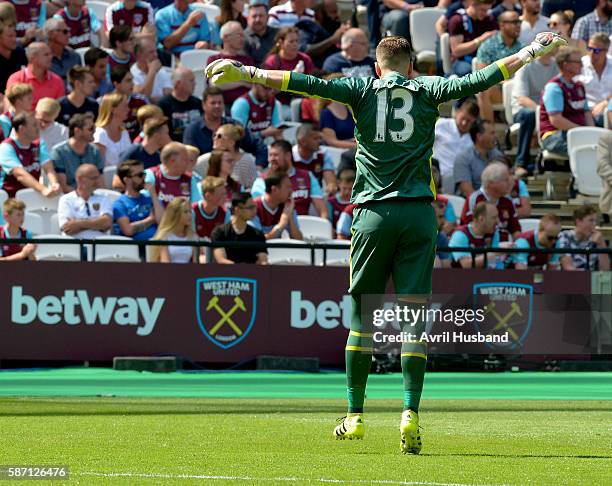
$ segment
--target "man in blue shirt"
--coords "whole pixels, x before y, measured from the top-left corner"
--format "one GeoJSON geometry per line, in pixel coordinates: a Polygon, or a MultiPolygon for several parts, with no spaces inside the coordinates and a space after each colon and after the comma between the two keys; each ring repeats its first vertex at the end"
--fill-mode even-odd
{"type": "Polygon", "coordinates": [[[144,137],[142,143],[138,144],[134,144],[122,154],[121,158],[124,162],[133,159],[143,163],[145,169],[153,167],[161,163],[160,154],[160,150],[171,141],[166,117],[155,117],[146,120],[143,127],[144,137]]]}
{"type": "Polygon", "coordinates": [[[374,65],[374,61],[368,54],[368,41],[366,36],[361,29],[353,28],[346,31],[341,38],[341,52],[336,53],[328,57],[323,64],[323,70],[332,73],[341,73],[347,77],[369,77],[376,76],[374,65]]]}
{"type": "Polygon", "coordinates": [[[144,179],[145,172],[143,164],[136,160],[127,160],[120,163],[117,170],[117,174],[125,188],[125,192],[113,203],[113,233],[118,235],[131,237],[135,240],[149,240],[155,233],[164,210],[155,192],[154,184],[147,187],[149,194],[139,192],[145,188],[144,179]]]}
{"type": "Polygon", "coordinates": [[[174,3],[163,8],[156,13],[155,19],[158,37],[162,47],[177,55],[187,50],[194,49],[205,49],[209,47],[210,35],[210,31],[207,19],[204,12],[191,6],[189,0],[175,0],[174,3]]]}

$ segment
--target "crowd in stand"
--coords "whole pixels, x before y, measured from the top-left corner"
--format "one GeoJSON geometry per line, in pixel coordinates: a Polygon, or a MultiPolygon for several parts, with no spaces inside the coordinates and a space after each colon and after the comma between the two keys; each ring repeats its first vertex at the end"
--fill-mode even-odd
{"type": "MultiPolygon", "coordinates": [[[[9,197],[4,204],[0,238],[31,237],[23,227],[26,208],[16,193],[27,187],[49,198],[60,196],[57,219],[62,233],[79,239],[114,234],[141,240],[186,241],[200,239],[223,242],[267,240],[284,237],[303,239],[298,216],[315,215],[331,222],[335,238],[349,240],[353,209],[350,196],[355,176],[355,125],[350,110],[341,103],[310,99],[246,84],[207,85],[202,92],[195,92],[197,74],[180,62],[181,53],[202,49],[217,51],[206,59],[226,58],[271,69],[284,69],[327,78],[377,75],[371,54],[382,34],[410,36],[409,21],[412,10],[435,6],[447,9],[434,26],[439,35],[449,33],[453,75],[462,76],[516,52],[539,32],[553,30],[566,37],[570,45],[523,68],[513,79],[512,122],[520,122],[516,159],[510,161],[499,148],[493,107],[502,101],[499,86],[456,104],[452,118],[440,118],[436,126],[432,165],[439,192],[434,204],[439,218],[439,247],[600,248],[607,246],[597,227],[598,211],[586,205],[575,212],[575,229],[562,232],[559,217],[547,213],[534,231],[521,232],[520,219],[531,216],[530,198],[524,178],[535,169],[531,149],[539,111],[539,133],[544,149],[567,156],[567,131],[576,126],[603,125],[612,115],[612,0],[500,0],[403,0],[363,1],[368,10],[368,36],[352,22],[341,22],[336,1],[220,0],[220,15],[212,20],[190,0],[127,0],[110,3],[103,18],[97,18],[84,0],[24,1],[0,1],[0,90],[4,107],[0,120],[0,185],[9,197]],[[116,167],[111,187],[119,193],[115,199],[97,189],[106,187],[104,173],[107,167],[116,167]],[[284,137],[287,121],[296,117],[300,120],[291,144],[284,137]],[[461,215],[455,214],[447,194],[466,199],[461,215]],[[345,150],[338,166],[328,148],[345,150]]],[[[438,267],[610,269],[608,256],[557,255],[492,253],[486,256],[455,251],[437,253],[438,267]]],[[[604,187],[599,209],[608,218],[612,207],[612,138],[601,137],[598,164],[604,187]]],[[[266,246],[248,248],[215,248],[213,258],[220,263],[267,263],[266,246]]],[[[207,257],[190,246],[155,246],[148,259],[163,262],[205,262],[207,257]]],[[[4,244],[0,249],[0,260],[34,259],[36,245],[4,244]]]]}

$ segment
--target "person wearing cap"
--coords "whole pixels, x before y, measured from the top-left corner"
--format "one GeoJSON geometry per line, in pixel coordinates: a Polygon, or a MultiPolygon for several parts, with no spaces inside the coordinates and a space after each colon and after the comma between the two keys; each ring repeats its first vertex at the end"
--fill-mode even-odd
{"type": "Polygon", "coordinates": [[[245,34],[245,53],[253,58],[256,65],[262,65],[267,55],[274,45],[276,35],[279,29],[268,25],[268,5],[267,0],[250,0],[247,21],[247,27],[244,32],[245,34]]]}

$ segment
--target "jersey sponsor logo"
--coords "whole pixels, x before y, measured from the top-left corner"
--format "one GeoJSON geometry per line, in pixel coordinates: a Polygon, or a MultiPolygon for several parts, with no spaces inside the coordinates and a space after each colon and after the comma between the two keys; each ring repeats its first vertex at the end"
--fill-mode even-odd
{"type": "Polygon", "coordinates": [[[134,326],[137,336],[149,336],[153,331],[166,299],[162,297],[151,299],[144,297],[112,297],[90,296],[87,290],[79,289],[68,289],[64,290],[63,296],[45,295],[39,298],[25,293],[23,286],[13,286],[11,292],[11,323],[17,325],[28,325],[35,322],[45,325],[100,325],[105,326],[111,324],[122,326],[134,326]]]}
{"type": "Polygon", "coordinates": [[[133,23],[137,25],[141,24],[143,20],[143,15],[139,13],[135,13],[133,17],[133,23]]]}
{"type": "Polygon", "coordinates": [[[306,329],[316,324],[321,328],[330,330],[342,325],[345,329],[350,329],[351,311],[352,305],[350,295],[344,295],[341,301],[325,300],[318,302],[314,302],[308,299],[302,297],[302,291],[291,291],[290,298],[291,305],[290,324],[291,328],[306,329]]]}
{"type": "Polygon", "coordinates": [[[228,349],[244,340],[250,332],[255,320],[257,305],[257,281],[253,279],[226,277],[213,277],[196,279],[196,313],[199,326],[204,335],[214,344],[223,349],[228,349]]]}
{"type": "Polygon", "coordinates": [[[523,346],[532,324],[533,296],[533,285],[499,282],[473,284],[473,303],[474,309],[485,309],[485,321],[473,323],[477,332],[490,336],[507,334],[509,338],[508,342],[484,343],[488,347],[495,349],[515,349],[519,351],[523,346]]]}

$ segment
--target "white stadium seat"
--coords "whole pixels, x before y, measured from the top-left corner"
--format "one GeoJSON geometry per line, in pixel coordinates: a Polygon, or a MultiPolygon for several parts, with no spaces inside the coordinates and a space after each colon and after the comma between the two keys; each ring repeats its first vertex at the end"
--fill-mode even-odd
{"type": "Polygon", "coordinates": [[[445,75],[450,75],[452,72],[452,67],[450,45],[450,37],[448,33],[444,33],[440,38],[440,50],[442,61],[443,71],[445,75]]]}
{"type": "Polygon", "coordinates": [[[121,195],[122,194],[118,192],[111,189],[97,188],[94,193],[97,195],[104,196],[110,199],[111,201],[111,206],[121,195]]]}
{"type": "Polygon", "coordinates": [[[117,171],[117,166],[113,165],[114,166],[106,166],[103,171],[103,175],[105,186],[108,189],[112,189],[112,181],[117,171]]]}
{"type": "Polygon", "coordinates": [[[109,7],[109,3],[103,1],[91,0],[87,0],[86,5],[95,15],[101,22],[104,22],[105,17],[106,13],[106,9],[109,7]]]}
{"type": "Polygon", "coordinates": [[[269,239],[267,243],[281,243],[294,245],[296,248],[280,248],[268,247],[268,262],[271,264],[298,265],[311,265],[311,251],[303,241],[287,239],[269,239]],[[302,246],[305,248],[298,248],[302,246]]]}
{"type": "MultiPolygon", "coordinates": [[[[95,245],[95,256],[94,260],[97,262],[140,262],[139,249],[137,245],[132,244],[118,245],[113,245],[100,243],[95,245]]],[[[99,239],[109,240],[128,241],[132,241],[132,238],[121,236],[114,235],[116,236],[103,236],[99,239]]]]}
{"type": "Polygon", "coordinates": [[[347,149],[340,148],[327,146],[322,147],[322,149],[330,155],[334,164],[334,168],[337,169],[341,161],[341,157],[343,153],[347,151],[347,149]]]}
{"type": "Polygon", "coordinates": [[[26,210],[24,217],[24,222],[23,227],[34,235],[38,235],[46,233],[46,226],[43,217],[39,214],[27,211],[26,210]]]}
{"type": "Polygon", "coordinates": [[[49,233],[55,235],[59,235],[61,234],[61,230],[59,226],[59,218],[57,213],[55,213],[51,215],[49,225],[49,233]]]}
{"type": "Polygon", "coordinates": [[[525,232],[530,231],[532,230],[537,231],[539,223],[539,219],[535,218],[523,218],[525,219],[520,219],[519,221],[521,228],[521,232],[525,232]]]}
{"type": "Polygon", "coordinates": [[[58,243],[45,244],[37,243],[37,248],[35,254],[38,261],[80,261],[80,245],[76,244],[62,244],[61,240],[74,240],[74,238],[67,236],[62,236],[47,234],[38,235],[38,238],[50,238],[57,239],[58,243]]]}
{"type": "Polygon", "coordinates": [[[191,49],[183,52],[180,56],[180,62],[183,66],[193,70],[203,70],[207,66],[209,57],[210,57],[219,53],[219,51],[208,49],[191,49]]]}
{"type": "Polygon", "coordinates": [[[18,190],[14,198],[23,201],[26,205],[26,210],[40,212],[56,212],[57,210],[59,200],[59,196],[49,197],[44,197],[36,190],[29,188],[18,190]]]}
{"type": "Polygon", "coordinates": [[[316,216],[300,215],[298,217],[298,223],[304,238],[304,240],[313,242],[330,240],[333,236],[332,223],[327,219],[316,216]]]}
{"type": "MultiPolygon", "coordinates": [[[[1,209],[3,204],[8,198],[8,193],[0,188],[0,207],[1,209]]],[[[3,216],[3,212],[0,208],[0,224],[4,224],[5,222],[3,216]]]]}
{"type": "Polygon", "coordinates": [[[414,50],[417,54],[417,61],[421,61],[434,62],[436,58],[435,51],[437,36],[435,29],[435,24],[440,16],[444,15],[446,9],[438,8],[419,8],[411,11],[409,26],[414,50]]]}
{"type": "Polygon", "coordinates": [[[446,197],[451,205],[456,216],[458,220],[461,216],[461,215],[465,202],[465,198],[456,195],[446,194],[442,194],[442,196],[446,197]]]}
{"type": "Polygon", "coordinates": [[[509,127],[510,134],[518,133],[520,125],[519,123],[513,123],[512,106],[512,100],[513,80],[511,79],[502,83],[502,95],[504,110],[506,121],[509,127]]]}
{"type": "Polygon", "coordinates": [[[597,172],[597,145],[584,145],[574,148],[570,153],[570,167],[575,180],[575,185],[578,192],[586,196],[599,196],[603,188],[603,183],[601,178],[597,172]]]}
{"type": "Polygon", "coordinates": [[[191,3],[191,6],[196,9],[200,9],[204,11],[209,24],[214,21],[220,14],[220,7],[213,4],[197,3],[193,2],[195,3],[191,3]]]}
{"type": "Polygon", "coordinates": [[[316,250],[315,257],[315,261],[316,265],[339,266],[348,266],[350,257],[350,241],[342,240],[327,240],[320,243],[327,243],[345,246],[343,249],[330,249],[324,250],[320,249],[316,250]],[[325,253],[325,260],[324,257],[324,251],[325,253]]]}

